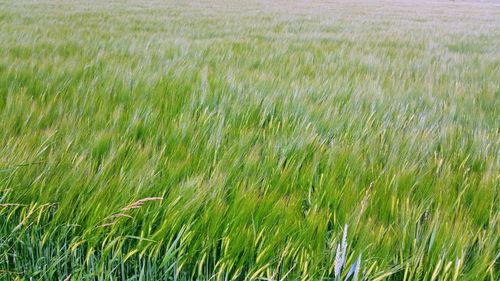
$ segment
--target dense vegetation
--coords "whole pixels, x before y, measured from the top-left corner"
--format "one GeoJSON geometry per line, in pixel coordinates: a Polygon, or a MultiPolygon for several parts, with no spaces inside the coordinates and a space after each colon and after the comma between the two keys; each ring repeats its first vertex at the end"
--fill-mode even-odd
{"type": "Polygon", "coordinates": [[[499,280],[500,78],[500,5],[491,2],[437,1],[350,1],[236,0],[228,1],[120,0],[114,1],[0,0],[0,280],[90,280],[169,280],[188,279],[333,280],[343,253],[346,261],[339,279],[345,279],[352,264],[359,271],[359,280],[499,280]]]}

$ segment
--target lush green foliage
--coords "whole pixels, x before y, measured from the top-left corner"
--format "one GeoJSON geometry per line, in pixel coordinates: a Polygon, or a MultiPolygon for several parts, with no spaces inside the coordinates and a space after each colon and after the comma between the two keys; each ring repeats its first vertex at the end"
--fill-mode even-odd
{"type": "Polygon", "coordinates": [[[337,247],[346,223],[349,227],[346,263],[352,265],[361,253],[365,277],[371,280],[498,280],[500,133],[500,5],[486,2],[414,1],[240,1],[122,0],[114,1],[0,0],[0,279],[84,279],[93,276],[103,280],[214,279],[333,279],[337,247]]]}

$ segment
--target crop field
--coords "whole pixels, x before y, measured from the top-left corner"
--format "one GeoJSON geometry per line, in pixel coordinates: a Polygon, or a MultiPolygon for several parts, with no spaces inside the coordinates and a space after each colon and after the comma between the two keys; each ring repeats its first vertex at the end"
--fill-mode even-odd
{"type": "Polygon", "coordinates": [[[443,280],[500,281],[500,1],[387,0],[0,0],[0,280],[395,280],[443,280]]]}

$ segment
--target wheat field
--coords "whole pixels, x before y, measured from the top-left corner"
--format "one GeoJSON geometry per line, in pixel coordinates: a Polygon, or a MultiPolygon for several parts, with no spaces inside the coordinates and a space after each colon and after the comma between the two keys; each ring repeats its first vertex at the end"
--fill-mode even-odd
{"type": "Polygon", "coordinates": [[[110,0],[0,0],[0,280],[493,280],[500,278],[500,1],[391,0],[110,0]]]}

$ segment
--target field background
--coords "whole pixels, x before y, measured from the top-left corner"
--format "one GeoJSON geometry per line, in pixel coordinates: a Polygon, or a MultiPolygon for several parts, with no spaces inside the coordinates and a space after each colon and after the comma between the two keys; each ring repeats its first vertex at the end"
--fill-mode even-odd
{"type": "Polygon", "coordinates": [[[500,3],[495,1],[294,1],[290,0],[138,1],[56,1],[0,0],[0,280],[26,279],[49,280],[97,278],[101,280],[249,279],[333,280],[337,245],[347,224],[347,267],[361,254],[361,270],[369,280],[499,280],[500,78],[500,3]]]}

